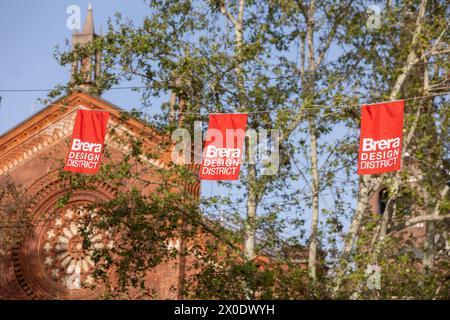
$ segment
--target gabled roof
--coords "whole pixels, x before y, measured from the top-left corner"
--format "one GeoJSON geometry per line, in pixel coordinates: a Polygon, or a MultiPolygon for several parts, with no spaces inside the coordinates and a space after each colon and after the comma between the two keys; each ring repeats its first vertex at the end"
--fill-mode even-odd
{"type": "MultiPolygon", "coordinates": [[[[0,174],[8,171],[39,152],[48,146],[56,143],[61,140],[71,136],[74,121],[77,109],[82,108],[107,111],[111,114],[109,122],[113,124],[120,124],[121,114],[124,110],[101,98],[83,91],[79,91],[75,93],[61,98],[55,101],[34,115],[30,117],[0,136],[0,174]]],[[[165,138],[143,122],[132,118],[130,118],[121,123],[121,128],[133,135],[142,138],[148,146],[162,145],[165,138]]],[[[156,165],[160,166],[169,160],[167,155],[162,158],[154,161],[156,165]]]]}

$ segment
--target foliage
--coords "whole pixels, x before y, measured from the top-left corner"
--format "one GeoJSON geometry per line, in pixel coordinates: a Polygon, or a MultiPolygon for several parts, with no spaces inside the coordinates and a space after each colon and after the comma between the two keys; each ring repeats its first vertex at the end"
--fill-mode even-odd
{"type": "MultiPolygon", "coordinates": [[[[362,196],[354,170],[357,154],[359,120],[358,103],[389,100],[400,77],[406,76],[394,98],[439,94],[448,89],[446,54],[434,54],[449,47],[446,18],[450,6],[444,1],[404,1],[386,6],[380,29],[370,31],[366,25],[367,11],[363,3],[322,1],[244,1],[245,11],[234,1],[204,1],[170,0],[147,1],[149,12],[140,27],[118,15],[109,24],[107,33],[89,45],[58,54],[61,64],[69,64],[99,50],[103,53],[102,74],[91,87],[93,93],[104,91],[124,81],[138,80],[143,84],[141,116],[161,135],[169,136],[174,128],[183,127],[191,131],[194,120],[210,112],[250,112],[249,128],[278,128],[283,134],[280,146],[280,166],[277,176],[264,176],[261,159],[255,167],[245,163],[239,184],[222,183],[223,195],[197,201],[184,187],[196,181],[195,174],[180,165],[156,171],[141,156],[158,157],[159,152],[144,150],[147,142],[132,136],[120,137],[130,150],[120,161],[109,161],[96,176],[90,177],[61,173],[61,178],[70,180],[73,189],[88,188],[93,181],[105,181],[116,188],[117,196],[111,201],[96,204],[99,219],[86,222],[84,231],[87,235],[94,226],[111,232],[119,243],[112,251],[101,250],[96,253],[97,273],[110,287],[110,297],[119,297],[136,287],[146,292],[145,274],[179,254],[193,264],[181,289],[183,295],[192,298],[235,299],[368,298],[448,298],[448,258],[436,259],[431,273],[410,250],[424,251],[424,243],[401,240],[394,229],[412,217],[433,213],[447,214],[449,205],[448,195],[440,193],[448,182],[448,123],[449,115],[448,100],[439,97],[407,101],[404,135],[413,132],[401,173],[383,175],[381,185],[388,189],[391,232],[380,238],[383,217],[366,206],[350,255],[343,255],[340,248],[350,236],[343,232],[356,215],[354,202],[362,196]],[[285,253],[312,243],[315,238],[320,243],[317,279],[312,278],[305,268],[308,259],[303,255],[285,253]],[[317,234],[307,237],[305,224],[313,207],[314,166],[318,168],[317,193],[321,208],[317,234]],[[378,265],[382,271],[382,290],[370,290],[365,286],[368,264],[378,265]],[[167,95],[170,91],[178,97],[176,105],[164,104],[154,118],[146,116],[154,97],[167,95]],[[178,251],[168,250],[166,243],[176,237],[183,239],[185,246],[178,251]],[[250,236],[257,237],[255,257],[249,256],[246,247],[250,236]],[[426,11],[422,29],[416,26],[422,3],[426,11]],[[311,152],[313,136],[318,146],[315,157],[304,156],[311,152]],[[412,53],[419,57],[409,69],[405,66],[412,53]],[[305,51],[314,59],[305,62],[305,51]],[[152,192],[142,191],[151,184],[152,192]],[[155,182],[149,176],[159,176],[155,182]],[[315,43],[317,47],[304,50],[315,43]]],[[[76,89],[83,81],[82,75],[76,75],[67,87],[59,87],[52,95],[76,89]]],[[[444,219],[435,224],[434,233],[448,239],[448,221],[444,219]]],[[[369,196],[375,196],[380,190],[372,188],[369,196]]],[[[444,250],[441,242],[433,251],[444,250]]],[[[372,182],[380,177],[369,177],[372,182]]]]}

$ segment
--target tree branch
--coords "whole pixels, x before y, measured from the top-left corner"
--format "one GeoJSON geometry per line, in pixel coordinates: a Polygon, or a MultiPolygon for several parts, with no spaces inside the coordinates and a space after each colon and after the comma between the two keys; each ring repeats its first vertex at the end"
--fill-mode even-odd
{"type": "Polygon", "coordinates": [[[221,13],[225,15],[233,24],[235,27],[236,29],[238,25],[238,23],[231,13],[228,10],[225,4],[224,0],[221,0],[220,3],[220,7],[221,13]]]}
{"type": "Polygon", "coordinates": [[[421,222],[432,221],[438,221],[448,219],[450,219],[450,215],[440,215],[439,212],[439,207],[442,200],[445,197],[449,190],[449,186],[447,184],[442,190],[440,195],[441,197],[437,203],[435,207],[433,214],[423,215],[411,218],[404,222],[396,225],[389,229],[389,235],[393,234],[392,233],[400,231],[408,227],[421,222]]]}

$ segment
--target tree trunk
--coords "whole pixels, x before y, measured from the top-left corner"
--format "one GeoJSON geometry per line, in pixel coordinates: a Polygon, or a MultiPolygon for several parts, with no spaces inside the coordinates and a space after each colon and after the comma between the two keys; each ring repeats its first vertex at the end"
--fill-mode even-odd
{"type": "Polygon", "coordinates": [[[317,144],[317,135],[315,123],[313,118],[309,117],[308,121],[310,140],[311,145],[310,149],[310,153],[312,173],[312,207],[311,228],[308,265],[310,275],[315,281],[316,277],[316,262],[317,258],[318,236],[319,207],[319,176],[318,167],[317,144]]]}
{"type": "Polygon", "coordinates": [[[426,272],[430,270],[434,267],[435,247],[434,239],[435,237],[435,222],[431,221],[427,221],[426,224],[425,230],[426,234],[425,236],[424,251],[422,261],[423,267],[426,272]]]}
{"type": "MultiPolygon", "coordinates": [[[[370,193],[381,187],[380,183],[375,181],[375,178],[370,175],[364,175],[361,180],[362,185],[359,191],[358,201],[354,216],[351,223],[350,229],[344,243],[344,246],[340,261],[338,268],[338,273],[335,284],[334,292],[336,293],[341,284],[352,249],[357,237],[358,232],[370,199],[370,193]]],[[[401,74],[397,78],[389,96],[390,100],[395,100],[399,94],[403,85],[411,71],[413,66],[419,62],[415,47],[419,38],[423,24],[427,0],[422,0],[420,4],[418,16],[416,20],[416,27],[413,35],[412,46],[411,50],[408,55],[406,63],[402,70],[401,74]]],[[[383,218],[383,223],[388,224],[391,217],[387,216],[383,218]]],[[[389,210],[384,210],[387,215],[389,210]]],[[[382,229],[387,228],[383,224],[382,229]]],[[[380,230],[380,235],[383,233],[380,230]]]]}
{"type": "Polygon", "coordinates": [[[247,186],[248,190],[247,205],[247,216],[244,225],[245,239],[244,237],[245,245],[245,255],[248,260],[255,258],[255,241],[256,221],[257,207],[256,180],[256,168],[255,164],[248,164],[248,168],[247,179],[248,179],[247,186]]]}
{"type": "MultiPolygon", "coordinates": [[[[248,193],[246,206],[247,208],[247,215],[244,224],[244,254],[247,259],[253,259],[255,256],[255,238],[256,228],[257,206],[257,174],[256,165],[248,163],[247,166],[247,189],[248,193]]],[[[245,0],[240,0],[237,17],[234,17],[228,9],[224,1],[220,5],[220,9],[223,15],[233,24],[235,32],[235,54],[240,60],[240,56],[242,53],[242,48],[244,41],[244,22],[245,0]]],[[[246,111],[246,98],[244,72],[242,63],[238,63],[235,69],[237,80],[237,86],[239,93],[239,109],[242,113],[246,111]]]]}
{"type": "MultiPolygon", "coordinates": [[[[426,234],[424,246],[423,265],[425,271],[430,270],[434,267],[434,260],[436,251],[436,247],[434,239],[435,239],[435,225],[435,221],[430,220],[426,222],[426,234]]],[[[450,188],[447,184],[442,190],[440,196],[436,204],[432,215],[437,218],[443,217],[444,219],[445,215],[440,217],[439,213],[441,201],[445,199],[450,188]]],[[[438,221],[438,219],[435,220],[438,221]]]]}
{"type": "MultiPolygon", "coordinates": [[[[406,63],[401,73],[396,80],[390,95],[388,99],[393,100],[397,99],[399,93],[407,77],[410,73],[414,65],[418,63],[419,59],[416,53],[416,46],[422,28],[425,12],[427,0],[422,0],[419,9],[418,16],[416,22],[416,29],[413,37],[411,50],[408,55],[406,63]]],[[[386,236],[391,216],[390,215],[392,211],[391,208],[397,194],[399,186],[400,175],[398,171],[395,176],[394,194],[391,199],[389,199],[386,209],[383,215],[380,235],[380,239],[382,239],[386,236]]],[[[402,159],[411,140],[414,134],[420,114],[420,107],[416,119],[408,134],[408,137],[405,142],[402,149],[402,159]]]]}
{"type": "Polygon", "coordinates": [[[342,262],[348,260],[350,254],[356,240],[358,232],[360,228],[362,220],[363,220],[365,211],[369,204],[371,192],[381,187],[381,183],[379,182],[379,178],[376,182],[370,175],[365,175],[361,177],[360,185],[359,196],[356,210],[351,223],[348,234],[347,234],[341,258],[342,262]]]}
{"type": "MultiPolygon", "coordinates": [[[[248,194],[246,208],[247,206],[247,213],[246,220],[244,223],[244,245],[246,258],[250,260],[255,257],[255,238],[256,228],[257,206],[257,174],[256,165],[248,163],[247,166],[247,188],[248,194]]],[[[240,0],[239,5],[238,17],[234,20],[235,28],[236,53],[238,57],[242,54],[243,38],[245,0],[240,0]]],[[[243,66],[240,62],[236,67],[236,71],[239,94],[239,107],[241,111],[245,111],[246,107],[245,96],[246,95],[245,88],[245,83],[243,66]]]]}
{"type": "MultiPolygon", "coordinates": [[[[308,118],[308,128],[310,140],[310,150],[311,172],[312,178],[311,182],[312,200],[311,226],[310,235],[308,266],[309,273],[312,279],[316,280],[316,272],[317,254],[318,240],[319,202],[319,183],[318,160],[318,153],[317,130],[313,113],[311,113],[308,118]]],[[[315,1],[311,0],[305,18],[307,24],[306,37],[306,45],[308,54],[307,64],[308,62],[308,73],[307,77],[304,77],[304,54],[301,52],[300,59],[300,68],[302,76],[304,91],[303,98],[303,103],[307,103],[309,101],[313,101],[315,93],[314,88],[314,82],[315,80],[314,73],[316,69],[316,64],[314,40],[314,30],[315,1]]]]}

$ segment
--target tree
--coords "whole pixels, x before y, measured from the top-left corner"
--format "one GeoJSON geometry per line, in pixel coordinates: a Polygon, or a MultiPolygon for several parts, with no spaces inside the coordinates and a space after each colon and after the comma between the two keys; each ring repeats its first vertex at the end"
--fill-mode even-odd
{"type": "MultiPolygon", "coordinates": [[[[130,114],[143,119],[163,136],[169,136],[174,128],[184,128],[193,133],[194,120],[210,112],[249,112],[249,130],[277,128],[281,134],[258,141],[280,147],[278,174],[268,176],[264,157],[243,165],[240,184],[221,183],[225,195],[197,201],[183,187],[196,180],[185,166],[174,165],[167,171],[158,172],[167,182],[155,187],[159,195],[142,194],[140,187],[122,190],[131,180],[142,186],[153,182],[141,178],[139,172],[149,169],[142,158],[155,156],[153,151],[145,150],[142,137],[119,137],[129,150],[119,163],[108,165],[94,180],[110,181],[120,192],[112,202],[97,204],[102,220],[89,222],[127,236],[128,243],[116,252],[98,252],[99,274],[108,282],[110,269],[116,269],[122,290],[142,285],[143,273],[178,253],[193,257],[193,276],[182,289],[184,296],[223,298],[284,298],[355,297],[386,298],[422,295],[414,291],[414,281],[420,281],[426,289],[425,297],[443,297],[448,291],[444,275],[449,266],[439,261],[440,272],[435,276],[419,271],[409,250],[414,243],[408,240],[396,242],[397,231],[418,221],[429,221],[423,263],[431,267],[438,251],[432,240],[438,229],[445,229],[448,194],[447,179],[443,172],[448,171],[448,110],[445,99],[431,97],[445,90],[443,71],[448,65],[444,57],[448,50],[445,17],[449,5],[439,1],[387,3],[385,17],[378,31],[366,29],[366,7],[351,1],[336,3],[325,1],[201,1],[147,1],[150,11],[140,27],[118,15],[110,22],[106,35],[87,46],[60,54],[60,63],[67,64],[99,50],[103,52],[103,73],[94,85],[93,92],[103,91],[123,81],[138,80],[142,82],[143,107],[152,107],[152,97],[171,94],[171,99],[154,118],[147,117],[144,109],[130,114]],[[355,178],[359,118],[356,106],[367,100],[373,102],[422,95],[429,97],[408,101],[403,152],[403,171],[392,174],[355,178]],[[366,271],[368,263],[384,267],[383,292],[365,289],[366,271]],[[371,212],[368,201],[383,188],[388,188],[388,202],[381,218],[371,212]],[[162,250],[157,244],[181,235],[186,242],[181,251],[162,250]],[[303,268],[303,234],[308,231],[308,273],[303,268]],[[201,231],[211,235],[200,245],[189,245],[201,231]],[[306,230],[303,223],[309,206],[311,210],[310,229],[306,230]],[[168,209],[168,224],[156,224],[168,209]],[[347,216],[351,218],[348,232],[341,238],[347,216]],[[348,186],[354,191],[357,203],[354,209],[348,186]],[[325,195],[327,189],[332,205],[320,201],[325,195]],[[219,210],[226,210],[225,222],[220,220],[219,210]],[[158,250],[148,248],[149,237],[158,250]],[[285,235],[293,231],[298,232],[290,238],[285,235]],[[292,54],[298,43],[298,56],[292,54]]],[[[78,175],[62,175],[76,187],[89,187],[90,180],[78,175]]],[[[66,89],[72,90],[84,77],[78,76],[66,89]]],[[[252,146],[247,142],[247,157],[251,157],[252,146]]]]}
{"type": "MultiPolygon", "coordinates": [[[[438,2],[429,3],[425,1],[421,1],[416,10],[410,10],[412,4],[408,2],[397,6],[387,5],[387,16],[383,27],[375,33],[365,34],[360,42],[353,41],[362,57],[357,54],[357,59],[363,59],[369,65],[373,65],[372,80],[374,90],[370,92],[380,100],[394,100],[403,95],[411,96],[430,95],[426,85],[423,81],[429,77],[427,65],[436,63],[436,70],[445,66],[440,57],[442,49],[444,33],[448,26],[444,22],[429,17],[444,14],[448,9],[445,4],[438,2]],[[363,48],[368,41],[377,41],[378,50],[367,50],[363,48]],[[422,73],[416,73],[422,68],[422,73]],[[392,69],[395,72],[385,72],[392,69]],[[384,85],[380,89],[380,82],[384,85]]],[[[430,103],[426,100],[409,102],[415,109],[414,113],[407,107],[406,133],[403,146],[404,170],[393,175],[373,176],[363,176],[360,181],[361,185],[358,196],[358,202],[344,246],[338,271],[336,290],[338,289],[347,267],[352,249],[361,231],[362,223],[367,216],[369,199],[384,186],[390,186],[390,197],[374,238],[375,250],[375,256],[379,254],[381,244],[388,235],[389,226],[392,221],[393,208],[399,204],[399,196],[400,190],[407,191],[412,177],[420,176],[417,167],[418,161],[410,159],[411,150],[429,150],[429,145],[420,143],[419,135],[426,136],[428,140],[436,133],[424,131],[417,125],[424,120],[423,105],[430,103]]],[[[444,107],[437,112],[445,123],[448,116],[444,107]]],[[[410,207],[411,213],[418,215],[423,209],[410,207]]],[[[416,198],[410,193],[406,201],[410,203],[415,202],[416,198]]],[[[442,149],[435,156],[434,160],[443,158],[442,149]]],[[[430,113],[424,116],[430,121],[431,108],[427,107],[430,113]]],[[[430,172],[440,171],[439,166],[430,172]]],[[[433,190],[435,198],[439,193],[433,190]]],[[[353,31],[351,35],[361,31],[353,31]]],[[[437,71],[435,75],[441,73],[437,71]]],[[[441,180],[441,184],[446,182],[441,180]]]]}

